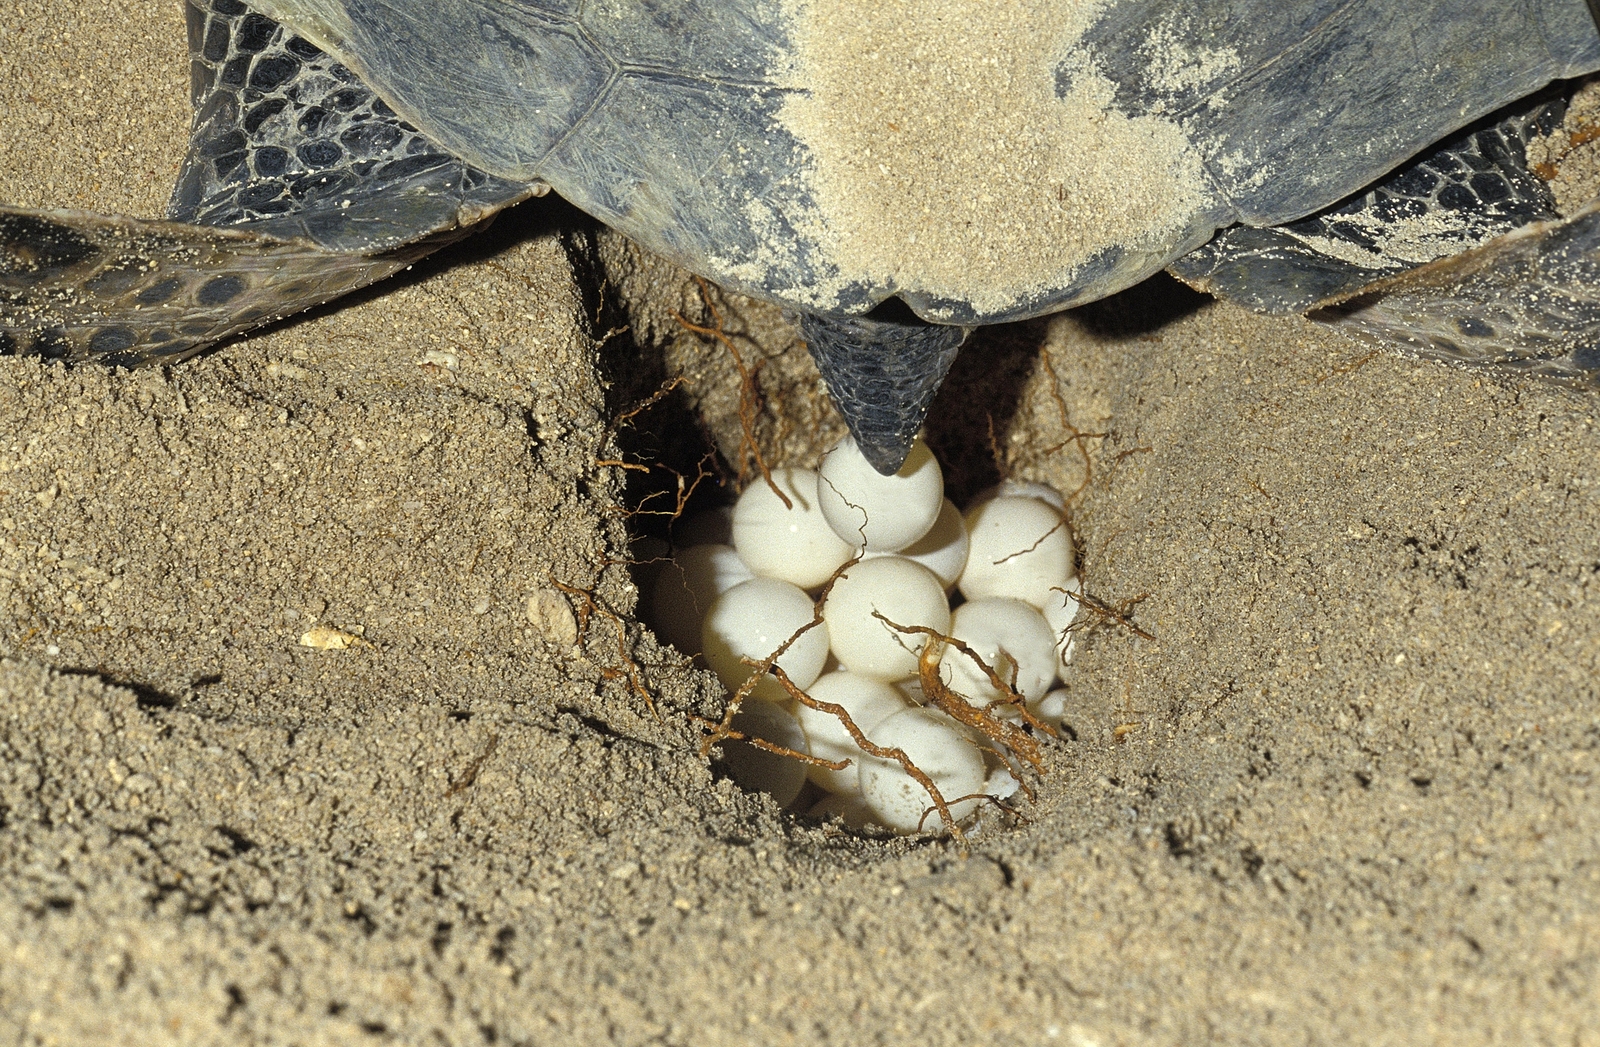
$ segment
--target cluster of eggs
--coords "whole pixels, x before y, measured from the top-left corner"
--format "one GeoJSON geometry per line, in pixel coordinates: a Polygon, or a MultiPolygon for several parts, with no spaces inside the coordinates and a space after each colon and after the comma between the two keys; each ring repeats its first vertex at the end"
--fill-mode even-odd
{"type": "MultiPolygon", "coordinates": [[[[963,514],[944,495],[942,469],[920,439],[896,475],[879,475],[848,436],[825,455],[818,470],[783,468],[749,487],[730,511],[688,521],[671,564],[658,578],[653,607],[658,632],[685,652],[701,655],[731,694],[747,684],[758,663],[790,644],[773,662],[808,698],[841,707],[875,748],[898,748],[933,782],[957,822],[971,815],[985,796],[1009,796],[1017,782],[1001,756],[971,729],[925,702],[918,666],[930,633],[959,640],[1013,689],[1036,719],[1059,724],[1067,692],[1053,688],[1072,653],[1071,625],[1079,609],[1073,545],[1059,493],[1044,485],[1007,482],[978,497],[963,514]],[[832,578],[819,608],[814,600],[832,578]]],[[[784,807],[801,797],[807,778],[828,795],[811,808],[817,815],[837,814],[853,826],[874,823],[907,833],[926,827],[934,799],[900,762],[861,751],[841,717],[797,702],[777,678],[766,674],[751,687],[732,725],[742,736],[845,766],[841,769],[806,763],[748,744],[724,743],[729,774],[741,785],[770,793],[784,807]]],[[[994,716],[1016,718],[1019,714],[979,664],[952,644],[938,649],[940,678],[950,691],[994,716]]]]}

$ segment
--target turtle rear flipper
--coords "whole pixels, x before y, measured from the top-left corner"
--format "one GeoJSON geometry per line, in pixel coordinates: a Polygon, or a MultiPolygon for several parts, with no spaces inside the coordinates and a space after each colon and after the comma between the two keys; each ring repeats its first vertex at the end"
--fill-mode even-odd
{"type": "Polygon", "coordinates": [[[304,239],[333,251],[377,254],[475,221],[547,189],[542,183],[512,181],[487,174],[446,151],[400,117],[347,67],[272,19],[229,0],[189,0],[187,14],[195,120],[189,151],[168,208],[168,218],[210,226],[244,227],[279,239],[304,239]]]}
{"type": "Polygon", "coordinates": [[[303,240],[285,241],[243,229],[224,230],[173,222],[147,221],[68,210],[28,210],[0,205],[0,352],[37,355],[53,359],[97,359],[126,366],[156,358],[182,358],[214,342],[331,299],[393,273],[436,247],[430,242],[377,255],[330,252],[303,240]]]}
{"type": "Polygon", "coordinates": [[[1528,169],[1526,142],[1560,125],[1566,103],[1546,97],[1495,115],[1404,166],[1370,188],[1326,210],[1288,224],[1266,228],[1234,226],[1219,232],[1209,243],[1170,265],[1170,271],[1189,285],[1263,313],[1303,312],[1349,296],[1373,283],[1483,245],[1520,226],[1558,218],[1549,185],[1528,169]]]}
{"type": "Polygon", "coordinates": [[[1568,219],[1526,225],[1479,249],[1433,263],[1379,283],[1346,300],[1309,313],[1312,319],[1339,324],[1391,342],[1408,355],[1490,368],[1499,371],[1534,374],[1584,388],[1600,389],[1600,200],[1568,219]]]}
{"type": "Polygon", "coordinates": [[[1560,219],[1549,185],[1529,169],[1526,143],[1560,125],[1566,103],[1546,97],[1502,113],[1405,166],[1365,192],[1319,214],[1274,228],[1232,227],[1171,267],[1173,273],[1193,286],[1262,312],[1299,312],[1383,339],[1408,355],[1551,377],[1586,386],[1600,386],[1600,216],[1593,206],[1568,220],[1560,219]]]}
{"type": "Polygon", "coordinates": [[[543,185],[495,178],[450,155],[401,120],[346,68],[266,17],[229,0],[190,0],[188,15],[196,118],[189,151],[164,222],[59,210],[29,210],[0,206],[0,351],[130,364],[156,358],[181,358],[224,338],[326,302],[389,275],[452,240],[502,208],[545,190],[543,185]]]}

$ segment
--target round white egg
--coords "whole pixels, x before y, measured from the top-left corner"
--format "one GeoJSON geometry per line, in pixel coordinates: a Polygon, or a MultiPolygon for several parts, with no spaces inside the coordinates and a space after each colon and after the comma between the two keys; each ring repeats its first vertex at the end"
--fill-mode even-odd
{"type": "Polygon", "coordinates": [[[695,655],[701,652],[701,628],[704,615],[716,598],[733,587],[751,578],[752,574],[730,545],[706,544],[679,549],[670,563],[664,565],[656,579],[652,610],[652,620],[658,634],[687,655],[695,655]]]}
{"type": "Polygon", "coordinates": [[[821,585],[839,566],[854,556],[854,548],[834,532],[819,506],[817,472],[808,469],[786,468],[771,470],[773,482],[789,499],[788,507],[765,481],[756,481],[743,492],[733,510],[731,526],[733,546],[754,575],[784,580],[806,590],[821,585]]]}
{"type": "MultiPolygon", "coordinates": [[[[905,698],[894,685],[845,671],[824,674],[805,690],[809,697],[841,707],[859,729],[872,741],[872,730],[880,721],[908,707],[905,698]]],[[[840,771],[813,765],[806,771],[813,782],[831,792],[855,792],[858,788],[858,765],[864,755],[841,720],[830,712],[812,708],[801,703],[796,710],[796,715],[806,735],[812,755],[832,761],[849,760],[851,764],[840,771]]]]}
{"type": "MultiPolygon", "coordinates": [[[[762,661],[814,619],[814,603],[803,591],[789,582],[759,577],[742,582],[716,598],[707,612],[702,628],[702,645],[706,660],[728,690],[737,690],[754,670],[740,661],[745,658],[762,661]]],[[[821,673],[828,656],[828,632],[821,624],[800,635],[777,663],[799,688],[809,687],[821,673]]]]}
{"type": "Polygon", "coordinates": [[[822,612],[831,649],[844,669],[879,680],[894,681],[916,675],[919,655],[928,638],[925,634],[903,634],[873,616],[874,610],[900,626],[924,626],[948,635],[950,613],[946,595],[936,576],[924,566],[895,556],[862,561],[848,569],[834,584],[825,601],[822,612]]]}
{"type": "Polygon", "coordinates": [[[980,492],[973,500],[974,504],[991,500],[996,497],[1028,497],[1045,502],[1060,512],[1065,510],[1065,499],[1055,488],[1042,483],[1007,479],[980,492]]]}
{"type": "MultiPolygon", "coordinates": [[[[983,755],[949,718],[921,709],[907,709],[880,722],[870,736],[875,744],[902,750],[917,768],[929,777],[947,803],[953,816],[959,823],[975,811],[981,799],[957,799],[983,793],[987,778],[983,755]]],[[[859,775],[861,796],[875,820],[899,832],[942,831],[943,823],[929,794],[897,761],[867,756],[861,760],[859,775]]]]}
{"type": "MultiPolygon", "coordinates": [[[[953,613],[949,635],[962,641],[1005,682],[1010,683],[1015,669],[1015,689],[1026,701],[1042,698],[1055,680],[1057,664],[1054,636],[1039,611],[1017,599],[988,598],[965,603],[953,613]]],[[[941,678],[950,688],[976,706],[983,707],[1003,697],[974,659],[953,646],[946,646],[940,664],[941,678]]]]}
{"type": "Polygon", "coordinates": [[[819,471],[818,497],[824,515],[838,536],[856,548],[864,544],[867,552],[893,552],[915,543],[932,529],[943,505],[943,480],[939,463],[923,441],[916,439],[901,469],[890,477],[879,474],[861,454],[853,438],[847,436],[824,456],[819,471]]]}
{"type": "Polygon", "coordinates": [[[1071,711],[1071,692],[1065,688],[1057,688],[1049,692],[1036,702],[1030,702],[1028,706],[1029,712],[1038,719],[1054,727],[1060,727],[1071,711]]]}
{"type": "MultiPolygon", "coordinates": [[[[780,807],[786,807],[797,798],[806,781],[806,764],[791,757],[767,751],[742,740],[729,740],[721,743],[725,768],[730,778],[744,789],[769,793],[780,807]]],[[[780,705],[772,702],[745,702],[729,726],[747,738],[755,737],[800,753],[807,753],[805,736],[796,718],[780,705]]]]}
{"type": "Polygon", "coordinates": [[[1005,799],[1017,793],[1021,787],[1021,783],[1018,777],[1003,765],[991,768],[984,787],[984,793],[997,799],[1005,799]]]}
{"type": "Polygon", "coordinates": [[[960,590],[969,600],[1009,596],[1041,609],[1050,598],[1052,587],[1061,586],[1074,575],[1072,538],[1061,514],[1047,503],[1030,497],[998,497],[972,506],[965,516],[971,544],[967,564],[960,581],[960,590]]]}
{"type": "Polygon", "coordinates": [[[887,555],[897,555],[921,564],[931,570],[940,581],[947,593],[955,587],[966,565],[970,544],[962,514],[947,497],[943,501],[940,513],[931,529],[920,539],[896,553],[865,553],[866,558],[887,555]]]}
{"type": "Polygon", "coordinates": [[[917,676],[902,680],[896,681],[892,684],[911,705],[920,707],[928,705],[928,698],[923,689],[920,680],[917,676]]]}

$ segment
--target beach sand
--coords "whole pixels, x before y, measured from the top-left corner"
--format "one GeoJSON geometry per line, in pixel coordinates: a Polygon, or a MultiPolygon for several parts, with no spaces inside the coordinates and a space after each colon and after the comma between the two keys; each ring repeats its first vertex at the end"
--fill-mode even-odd
{"type": "MultiPolygon", "coordinates": [[[[554,201],[537,200],[389,283],[180,365],[127,372],[0,359],[0,1035],[15,1043],[879,1044],[1600,1043],[1600,439],[1593,396],[1406,360],[1300,319],[1261,319],[1158,281],[1073,316],[984,333],[967,352],[930,432],[961,494],[994,478],[988,420],[1005,469],[1069,489],[1087,587],[1152,638],[1108,622],[1079,636],[1066,739],[1047,743],[1038,797],[1015,821],[988,818],[965,857],[953,841],[868,838],[798,819],[737,788],[700,755],[693,715],[715,715],[721,693],[636,619],[623,469],[596,464],[637,438],[612,422],[674,367],[691,373],[674,411],[698,411],[726,447],[736,387],[721,349],[675,331],[665,310],[697,306],[695,289],[659,265],[615,275],[604,295],[593,264],[631,254],[554,201]],[[317,627],[347,649],[303,646],[317,627]]],[[[167,0],[103,9],[75,1],[0,12],[0,200],[158,216],[185,146],[188,103],[181,9],[167,0]]],[[[728,303],[726,320],[767,356],[769,453],[800,459],[838,430],[766,310],[728,303]]]]}

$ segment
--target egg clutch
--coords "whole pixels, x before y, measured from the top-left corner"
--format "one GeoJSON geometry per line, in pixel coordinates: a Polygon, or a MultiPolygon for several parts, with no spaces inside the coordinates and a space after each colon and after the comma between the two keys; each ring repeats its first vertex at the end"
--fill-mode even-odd
{"type": "Polygon", "coordinates": [[[734,506],[689,519],[679,531],[671,563],[658,575],[652,607],[656,632],[686,653],[700,656],[730,692],[747,691],[731,726],[741,735],[817,759],[809,763],[738,740],[722,743],[728,772],[741,786],[770,793],[781,806],[795,805],[809,781],[826,795],[807,806],[817,816],[837,815],[853,827],[876,823],[903,833],[938,828],[942,819],[927,817],[941,802],[951,825],[970,818],[987,796],[1002,800],[1018,789],[1017,761],[972,724],[987,723],[1017,738],[1024,721],[1058,725],[1068,693],[1055,687],[1072,654],[1072,626],[1080,607],[1073,544],[1060,493],[1043,485],[1007,481],[977,497],[963,514],[945,495],[941,465],[920,439],[897,474],[880,476],[848,436],[824,455],[819,469],[781,468],[747,488],[734,506]],[[816,706],[840,707],[873,749],[901,751],[925,781],[898,760],[863,751],[842,716],[816,706]],[[746,686],[759,663],[787,644],[771,664],[812,702],[804,704],[773,672],[746,686]],[[927,685],[941,692],[941,702],[930,704],[927,685]],[[951,694],[974,708],[951,705],[951,694]]]}

